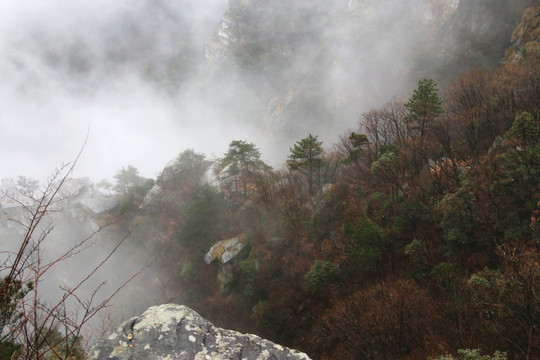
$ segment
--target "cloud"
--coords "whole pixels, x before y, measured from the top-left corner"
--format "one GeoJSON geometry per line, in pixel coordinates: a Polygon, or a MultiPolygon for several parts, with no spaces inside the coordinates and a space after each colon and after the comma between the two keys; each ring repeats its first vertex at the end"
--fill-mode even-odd
{"type": "Polygon", "coordinates": [[[0,20],[0,151],[2,158],[0,178],[22,175],[43,179],[57,166],[74,158],[89,132],[88,143],[74,175],[90,177],[95,180],[112,176],[124,166],[133,165],[146,177],[156,177],[166,163],[188,147],[207,154],[222,156],[231,140],[242,139],[253,142],[261,148],[264,159],[276,166],[282,165],[291,145],[310,132],[319,135],[328,148],[346,128],[355,127],[359,114],[407,91],[411,82],[409,71],[422,41],[416,26],[422,18],[422,1],[403,2],[396,0],[330,3],[323,1],[308,4],[278,0],[260,3],[252,2],[251,17],[233,27],[239,41],[233,44],[221,59],[208,62],[204,57],[206,46],[216,31],[229,2],[225,0],[144,0],[128,1],[38,0],[14,2],[2,1],[3,9],[0,20]],[[256,62],[257,69],[253,71],[240,64],[256,62]],[[252,53],[262,49],[260,59],[252,53]]]}
{"type": "Polygon", "coordinates": [[[200,136],[189,129],[180,130],[182,119],[176,99],[166,94],[145,77],[148,67],[178,56],[175,52],[193,49],[202,57],[204,46],[225,8],[227,2],[218,0],[162,2],[148,1],[73,1],[42,0],[38,1],[3,2],[0,18],[0,74],[3,80],[0,84],[0,151],[2,158],[0,177],[30,176],[44,180],[59,164],[73,160],[89,132],[89,139],[76,171],[76,176],[89,176],[97,180],[104,177],[110,177],[124,165],[134,164],[144,176],[155,177],[164,164],[187,146],[194,146],[194,139],[200,136]]]}

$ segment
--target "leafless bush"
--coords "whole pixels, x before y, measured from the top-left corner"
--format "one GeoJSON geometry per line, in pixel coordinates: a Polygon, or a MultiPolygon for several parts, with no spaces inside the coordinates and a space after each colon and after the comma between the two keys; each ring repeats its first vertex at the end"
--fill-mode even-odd
{"type": "Polygon", "coordinates": [[[147,268],[150,264],[132,274],[112,292],[104,294],[104,282],[98,283],[88,295],[87,288],[91,283],[96,281],[97,273],[112,257],[128,238],[129,232],[116,242],[95,265],[88,269],[78,269],[83,275],[70,286],[60,285],[60,291],[52,298],[45,298],[44,293],[50,291],[44,281],[58,265],[74,259],[95,245],[97,240],[97,236],[109,223],[99,227],[87,236],[64,249],[56,249],[56,254],[50,258],[45,245],[53,228],[53,223],[49,216],[53,213],[62,211],[61,203],[69,197],[61,190],[73,170],[80,154],[72,164],[64,165],[57,169],[37,195],[28,193],[22,197],[4,191],[2,195],[23,209],[24,216],[8,218],[23,229],[20,243],[15,251],[3,251],[1,255],[3,260],[0,264],[0,344],[12,343],[14,351],[12,358],[23,359],[40,359],[45,358],[66,359],[84,358],[82,332],[94,318],[110,305],[111,299],[135,277],[147,268]]]}

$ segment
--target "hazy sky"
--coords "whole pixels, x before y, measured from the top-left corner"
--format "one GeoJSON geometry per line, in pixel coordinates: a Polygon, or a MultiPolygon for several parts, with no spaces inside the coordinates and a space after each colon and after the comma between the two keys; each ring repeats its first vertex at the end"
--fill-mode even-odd
{"type": "MultiPolygon", "coordinates": [[[[349,2],[313,2],[334,9],[321,11],[307,29],[290,28],[303,36],[303,43],[285,57],[288,64],[277,76],[256,77],[235,72],[234,65],[225,61],[213,70],[204,59],[205,46],[215,33],[228,6],[228,0],[38,0],[17,2],[0,0],[0,179],[22,175],[43,180],[59,165],[74,159],[88,133],[88,142],[73,175],[77,177],[89,176],[96,181],[106,177],[110,178],[124,166],[136,166],[143,176],[155,178],[170,160],[188,147],[208,155],[222,156],[231,141],[240,139],[254,142],[261,150],[263,159],[275,166],[283,164],[290,146],[313,131],[329,148],[347,128],[354,128],[361,113],[381,104],[394,95],[407,95],[406,80],[416,82],[409,72],[412,50],[422,41],[414,25],[427,11],[424,2],[419,0],[404,3],[400,0],[370,1],[347,8],[349,2]],[[180,91],[168,91],[149,79],[156,75],[164,80],[172,79],[166,71],[171,61],[176,64],[200,64],[186,73],[192,77],[182,78],[180,91]],[[272,77],[281,79],[274,89],[261,83],[271,83],[272,77]],[[308,80],[314,73],[319,80],[311,89],[308,80]],[[303,30],[312,31],[312,37],[302,34],[303,30]],[[268,116],[271,103],[275,111],[268,116]]],[[[286,17],[282,9],[268,8],[262,18],[273,19],[264,27],[252,30],[287,36],[286,30],[275,27],[274,23],[286,17]]],[[[307,6],[306,11],[318,11],[316,6],[307,6]]]]}
{"type": "MultiPolygon", "coordinates": [[[[166,56],[175,46],[169,46],[174,19],[168,23],[159,19],[153,22],[145,7],[148,1],[64,0],[36,0],[32,1],[1,1],[0,30],[0,178],[22,175],[44,179],[61,163],[70,161],[76,156],[88,132],[88,142],[74,173],[75,177],[88,176],[95,180],[114,175],[121,167],[131,164],[138,168],[143,176],[155,177],[169,160],[186,148],[193,147],[198,151],[222,153],[230,140],[221,129],[215,128],[218,138],[205,139],[203,133],[213,121],[200,122],[181,118],[187,116],[177,100],[168,96],[142,79],[136,68],[145,59],[123,60],[121,66],[112,66],[103,55],[114,41],[121,47],[127,20],[131,17],[139,28],[134,30],[148,38],[146,43],[151,44],[153,56],[166,56]],[[80,52],[79,56],[88,60],[90,70],[81,75],[68,72],[61,60],[54,58],[71,47],[80,52]],[[124,28],[117,30],[122,19],[124,28]],[[103,38],[111,34],[113,41],[103,38]]],[[[183,0],[182,9],[174,9],[176,2],[163,2],[188,20],[194,41],[205,44],[226,8],[226,0],[183,0]]],[[[196,117],[212,117],[216,115],[203,104],[193,106],[201,111],[196,117]]]]}

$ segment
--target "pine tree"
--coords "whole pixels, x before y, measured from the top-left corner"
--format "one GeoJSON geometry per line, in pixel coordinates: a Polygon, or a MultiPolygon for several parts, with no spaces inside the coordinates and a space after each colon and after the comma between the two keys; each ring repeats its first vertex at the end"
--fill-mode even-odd
{"type": "Polygon", "coordinates": [[[235,140],[230,143],[229,148],[223,159],[221,161],[221,166],[231,166],[231,174],[235,176],[238,174],[242,182],[243,191],[244,195],[247,195],[247,187],[250,175],[255,171],[259,169],[263,169],[269,167],[260,159],[261,153],[253,143],[249,143],[243,140],[235,140]]]}
{"type": "Polygon", "coordinates": [[[318,140],[318,136],[314,136],[310,133],[307,137],[297,142],[291,150],[291,154],[288,156],[287,165],[291,170],[298,170],[302,172],[306,175],[309,186],[309,192],[310,196],[314,196],[314,184],[320,185],[320,172],[324,164],[324,159],[323,155],[324,151],[322,147],[322,142],[318,140]]]}
{"type": "Polygon", "coordinates": [[[409,112],[408,122],[412,131],[419,132],[421,140],[423,140],[427,130],[433,123],[436,118],[443,112],[442,107],[442,101],[439,96],[436,82],[432,79],[423,79],[419,81],[417,89],[415,89],[412,96],[405,105],[405,106],[409,112]]]}

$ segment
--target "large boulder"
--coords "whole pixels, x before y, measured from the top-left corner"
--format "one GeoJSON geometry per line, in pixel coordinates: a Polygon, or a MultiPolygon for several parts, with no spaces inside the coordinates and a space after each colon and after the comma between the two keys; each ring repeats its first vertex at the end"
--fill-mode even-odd
{"type": "Polygon", "coordinates": [[[211,248],[204,257],[204,261],[208,264],[218,261],[218,281],[220,285],[220,292],[228,294],[232,289],[237,280],[237,275],[233,270],[233,266],[237,264],[248,257],[250,252],[250,247],[246,234],[240,234],[239,236],[217,242],[211,248]]]}
{"type": "Polygon", "coordinates": [[[222,264],[226,264],[234,260],[238,262],[246,258],[249,254],[250,247],[249,246],[248,240],[245,234],[240,234],[239,236],[216,242],[204,256],[204,260],[208,265],[217,260],[222,264]]]}
{"type": "Polygon", "coordinates": [[[310,359],[306,354],[276,344],[252,334],[242,334],[238,332],[217,327],[186,306],[171,304],[151,307],[140,316],[126,321],[108,336],[93,346],[89,353],[90,359],[153,359],[157,360],[164,359],[226,360],[231,359],[253,360],[310,359]]]}

